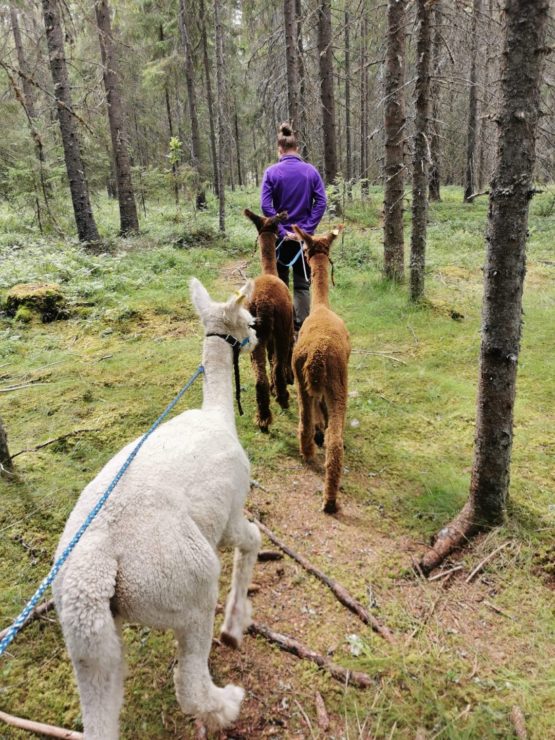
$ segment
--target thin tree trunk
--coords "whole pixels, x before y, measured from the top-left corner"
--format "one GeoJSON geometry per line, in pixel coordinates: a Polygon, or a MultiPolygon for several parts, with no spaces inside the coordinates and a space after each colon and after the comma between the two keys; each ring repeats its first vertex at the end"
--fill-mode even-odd
{"type": "Polygon", "coordinates": [[[352,189],[351,185],[352,173],[352,153],[351,130],[351,112],[350,108],[351,102],[350,76],[351,72],[350,65],[350,16],[349,11],[345,8],[344,17],[344,48],[345,70],[345,167],[345,178],[347,181],[347,187],[348,197],[352,198],[352,189]]]}
{"type": "Polygon", "coordinates": [[[467,202],[471,195],[476,192],[475,185],[476,136],[477,130],[477,69],[478,35],[477,30],[478,18],[481,13],[482,0],[473,0],[472,18],[471,27],[471,61],[470,76],[469,107],[467,133],[466,167],[465,175],[464,201],[467,202]]]}
{"type": "Polygon", "coordinates": [[[432,118],[430,130],[430,151],[431,159],[429,175],[429,201],[440,201],[440,157],[441,147],[439,130],[440,104],[440,92],[439,77],[441,69],[440,58],[442,23],[442,0],[437,0],[434,9],[434,31],[432,49],[432,76],[430,94],[432,105],[432,118]]]}
{"type": "Polygon", "coordinates": [[[484,296],[474,458],[468,502],[456,519],[439,533],[433,549],[426,554],[421,563],[424,572],[432,570],[454,549],[465,544],[470,537],[482,528],[499,524],[505,515],[509,483],[517,368],[522,326],[522,297],[524,282],[529,203],[534,192],[533,183],[536,132],[540,113],[540,89],[543,61],[546,51],[546,31],[550,0],[505,0],[505,35],[502,62],[502,102],[498,121],[500,129],[496,170],[491,183],[487,235],[487,252],[484,273],[484,296]]]}
{"type": "Polygon", "coordinates": [[[207,102],[209,117],[210,143],[212,160],[214,185],[214,192],[219,195],[218,162],[216,146],[215,120],[212,87],[211,80],[210,63],[208,53],[208,49],[206,25],[206,17],[204,0],[199,0],[199,9],[201,38],[203,53],[203,63],[205,74],[205,78],[207,102]]]}
{"type": "Polygon", "coordinates": [[[361,146],[361,195],[367,198],[369,190],[368,173],[369,165],[368,122],[368,95],[369,91],[368,76],[368,15],[366,7],[363,6],[361,22],[361,40],[360,63],[361,85],[361,113],[360,124],[361,146]]]}
{"type": "Polygon", "coordinates": [[[299,74],[297,52],[295,0],[284,0],[283,6],[284,12],[285,41],[286,53],[287,88],[288,102],[289,121],[294,130],[298,130],[300,124],[299,105],[299,74]]]}
{"type": "Polygon", "coordinates": [[[219,216],[219,229],[223,234],[225,231],[225,189],[224,174],[225,148],[225,129],[224,112],[225,90],[224,73],[225,75],[224,62],[224,50],[223,33],[221,17],[221,5],[220,0],[214,0],[214,14],[216,49],[217,100],[217,116],[218,138],[217,160],[218,176],[219,216]]]}
{"type": "Polygon", "coordinates": [[[326,184],[332,184],[337,176],[336,131],[335,113],[333,67],[332,27],[331,20],[331,0],[321,0],[318,12],[318,42],[319,64],[324,146],[324,167],[326,184]]]}
{"type": "Polygon", "coordinates": [[[42,0],[42,5],[53,85],[57,111],[74,213],[79,239],[86,242],[98,242],[99,237],[92,210],[81,152],[77,125],[73,110],[69,81],[65,57],[64,40],[57,0],[42,0]]]}
{"type": "Polygon", "coordinates": [[[302,30],[302,9],[301,0],[295,0],[296,39],[299,83],[300,126],[301,135],[299,143],[301,155],[306,159],[308,156],[308,130],[307,115],[306,92],[306,73],[304,59],[304,50],[302,30]]]}
{"type": "Polygon", "coordinates": [[[430,73],[430,42],[431,38],[430,21],[430,7],[427,0],[417,0],[417,20],[418,24],[417,41],[415,124],[415,131],[413,147],[412,221],[410,276],[410,293],[412,301],[418,301],[423,297],[424,289],[425,254],[427,229],[428,193],[428,163],[429,159],[428,136],[430,73]]]}
{"type": "Polygon", "coordinates": [[[9,451],[8,444],[7,434],[3,425],[2,419],[0,416],[0,475],[6,474],[8,477],[13,469],[13,465],[9,451]]]}
{"type": "Polygon", "coordinates": [[[237,173],[238,183],[239,187],[242,187],[244,183],[243,179],[241,159],[240,144],[240,135],[238,117],[237,102],[238,101],[234,100],[234,133],[236,153],[237,167],[237,173]]]}
{"type": "Polygon", "coordinates": [[[488,127],[488,122],[486,113],[487,107],[485,103],[485,97],[490,95],[490,68],[491,64],[490,53],[490,48],[492,32],[492,23],[493,1],[489,0],[488,14],[487,19],[487,28],[485,37],[484,54],[484,71],[483,90],[480,107],[481,113],[479,123],[478,140],[479,152],[477,174],[477,191],[482,191],[484,183],[486,179],[486,155],[488,127]]]}
{"type": "Polygon", "coordinates": [[[185,73],[187,88],[189,112],[191,124],[191,132],[193,163],[193,167],[197,175],[197,188],[196,205],[199,210],[206,209],[206,197],[202,183],[202,154],[197,109],[196,94],[194,80],[194,66],[192,52],[192,47],[188,24],[187,9],[187,0],[180,0],[179,15],[179,23],[180,33],[185,59],[185,73]]]}
{"type": "Polygon", "coordinates": [[[405,110],[404,91],[405,67],[405,24],[407,0],[389,0],[387,16],[388,20],[388,30],[385,72],[385,86],[384,125],[385,132],[384,235],[384,275],[388,280],[402,281],[404,273],[404,237],[403,233],[404,167],[405,110]]]}
{"type": "Polygon", "coordinates": [[[138,215],[131,176],[131,168],[128,150],[128,139],[126,131],[119,80],[119,75],[116,54],[116,49],[111,26],[111,12],[107,0],[97,0],[95,6],[102,60],[104,85],[106,94],[111,137],[114,156],[120,216],[120,231],[122,235],[139,231],[138,215]]]}

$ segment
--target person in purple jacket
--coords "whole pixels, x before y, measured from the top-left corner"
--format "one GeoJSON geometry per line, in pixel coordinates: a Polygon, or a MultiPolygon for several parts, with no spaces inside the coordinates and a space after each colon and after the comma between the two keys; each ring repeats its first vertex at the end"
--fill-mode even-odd
{"type": "Polygon", "coordinates": [[[310,312],[310,270],[304,258],[302,247],[295,234],[291,232],[291,226],[295,224],[310,234],[314,233],[325,212],[327,201],[324,184],[318,171],[314,166],[304,161],[298,152],[297,140],[290,125],[283,122],[278,131],[278,147],[279,161],[266,169],[263,177],[261,195],[261,207],[264,215],[268,217],[285,210],[288,214],[287,222],[279,225],[279,233],[276,252],[278,275],[288,286],[289,282],[289,268],[293,269],[295,328],[298,330],[310,312]]]}

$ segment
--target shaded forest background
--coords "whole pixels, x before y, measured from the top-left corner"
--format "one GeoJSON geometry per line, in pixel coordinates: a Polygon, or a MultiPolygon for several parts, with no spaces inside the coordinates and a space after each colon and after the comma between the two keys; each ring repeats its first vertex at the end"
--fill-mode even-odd
{"type": "MultiPolygon", "coordinates": [[[[111,17],[115,59],[136,201],[144,219],[150,198],[194,201],[201,192],[217,192],[217,161],[221,157],[222,179],[231,188],[259,184],[264,168],[275,159],[275,124],[292,116],[299,131],[303,154],[325,174],[328,184],[335,178],[348,194],[350,181],[374,184],[383,183],[384,145],[385,62],[387,38],[387,3],[348,1],[335,3],[298,0],[271,3],[192,0],[112,0],[111,7],[103,3],[111,17]],[[326,106],[328,144],[324,140],[324,119],[321,94],[332,69],[332,107],[326,106]],[[325,145],[335,147],[335,164],[326,161],[325,145]],[[328,43],[321,24],[332,21],[328,43]]],[[[484,190],[494,168],[502,22],[500,4],[493,0],[456,1],[438,0],[431,7],[430,165],[442,184],[464,185],[470,161],[474,192],[484,190]]],[[[0,129],[0,196],[17,207],[33,207],[36,227],[46,232],[61,228],[57,222],[66,209],[67,180],[46,42],[42,2],[4,2],[0,13],[2,82],[0,129]]],[[[113,198],[117,195],[116,172],[109,128],[98,22],[93,5],[79,0],[59,3],[72,96],[72,113],[81,139],[85,170],[91,193],[106,189],[113,198]]],[[[547,59],[542,90],[544,116],[538,130],[536,179],[550,181],[555,171],[555,85],[552,60],[547,59]]],[[[416,72],[415,5],[407,4],[403,27],[406,36],[406,67],[402,90],[405,94],[407,118],[403,133],[405,184],[409,183],[414,112],[412,97],[416,72]]],[[[552,26],[547,41],[554,43],[552,26]]]]}

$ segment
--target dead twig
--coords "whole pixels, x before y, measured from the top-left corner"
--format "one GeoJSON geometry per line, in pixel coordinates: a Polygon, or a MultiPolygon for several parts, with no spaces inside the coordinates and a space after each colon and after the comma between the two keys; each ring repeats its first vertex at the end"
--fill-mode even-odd
{"type": "Polygon", "coordinates": [[[336,680],[344,684],[350,684],[358,688],[367,688],[374,686],[375,682],[369,675],[362,672],[348,670],[333,662],[328,658],[312,650],[293,638],[274,631],[262,624],[253,622],[247,630],[252,635],[258,635],[277,646],[281,649],[292,654],[301,659],[311,661],[326,671],[336,680]]]}
{"type": "Polygon", "coordinates": [[[395,640],[387,627],[383,625],[372,615],[355,599],[349,593],[342,585],[328,576],[311,563],[308,559],[294,551],[284,543],[267,527],[261,522],[255,518],[251,517],[253,521],[266,536],[285,553],[297,562],[306,570],[317,578],[327,586],[341,603],[360,618],[363,623],[369,625],[373,631],[392,644],[395,640]]]}
{"type": "Polygon", "coordinates": [[[490,191],[489,190],[485,190],[485,191],[474,193],[467,197],[466,202],[471,202],[476,198],[484,195],[488,195],[490,191]]]}
{"type": "Polygon", "coordinates": [[[442,579],[459,571],[463,569],[463,565],[458,565],[448,570],[444,571],[429,578],[428,579],[429,582],[436,581],[442,579]]]}
{"type": "Polygon", "coordinates": [[[32,387],[45,385],[48,383],[36,382],[28,383],[0,388],[0,393],[6,393],[14,391],[21,389],[32,387]]]}
{"type": "Polygon", "coordinates": [[[354,349],[353,354],[367,355],[371,355],[380,356],[398,363],[406,365],[409,363],[401,359],[389,354],[383,352],[354,349]]]}
{"type": "Polygon", "coordinates": [[[514,617],[496,605],[484,599],[483,604],[495,612],[513,621],[514,621],[514,617]]]}
{"type": "Polygon", "coordinates": [[[483,568],[489,561],[511,543],[511,541],[507,541],[493,551],[476,566],[469,575],[466,579],[466,583],[470,583],[474,578],[483,568]]]}
{"type": "Polygon", "coordinates": [[[513,705],[510,716],[511,721],[513,724],[515,731],[518,740],[528,740],[528,735],[526,727],[524,714],[518,705],[513,705]]]}
{"type": "Polygon", "coordinates": [[[84,738],[83,733],[69,730],[55,726],[25,719],[0,711],[0,720],[11,726],[40,735],[46,735],[51,737],[60,738],[67,740],[76,740],[84,738]]]}
{"type": "Polygon", "coordinates": [[[326,709],[324,701],[320,693],[316,692],[315,696],[315,700],[317,719],[318,725],[321,731],[325,733],[329,729],[330,723],[329,717],[326,709]]]}
{"type": "Polygon", "coordinates": [[[82,428],[59,436],[55,438],[50,439],[31,448],[26,448],[19,451],[12,455],[12,458],[19,456],[19,455],[28,453],[35,452],[41,449],[57,442],[62,441],[70,437],[78,435],[82,433],[100,431],[95,428],[82,428]]]}
{"type": "MultiPolygon", "coordinates": [[[[54,600],[52,599],[39,604],[29,616],[25,623],[23,624],[22,629],[26,626],[31,622],[50,611],[54,608],[54,600]]],[[[10,626],[0,631],[0,640],[3,639],[8,632],[10,628],[10,626]]]]}

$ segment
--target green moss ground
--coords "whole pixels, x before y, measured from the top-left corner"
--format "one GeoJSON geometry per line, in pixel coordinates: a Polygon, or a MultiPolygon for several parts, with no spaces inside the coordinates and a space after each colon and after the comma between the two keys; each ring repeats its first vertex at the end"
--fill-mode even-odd
{"type": "MultiPolygon", "coordinates": [[[[531,739],[555,737],[555,626],[553,585],[555,573],[555,374],[552,361],[555,296],[555,215],[550,206],[555,194],[549,190],[536,198],[531,207],[523,340],[519,369],[509,517],[505,525],[464,554],[461,562],[469,568],[502,542],[511,540],[508,554],[492,562],[478,592],[514,618],[506,618],[474,603],[473,634],[452,625],[465,620],[465,601],[474,595],[461,586],[440,594],[441,616],[423,624],[399,585],[410,561],[400,543],[423,543],[459,509],[467,495],[472,454],[487,200],[464,206],[459,189],[443,189],[443,201],[430,209],[425,306],[409,306],[406,286],[390,286],[381,279],[380,190],[372,189],[368,203],[355,202],[347,209],[345,237],[335,245],[336,284],[331,303],[348,325],[353,341],[343,494],[365,508],[375,533],[393,545],[382,553],[378,573],[368,566],[363,579],[347,568],[333,574],[363,597],[365,577],[383,594],[380,617],[397,632],[415,637],[393,649],[370,633],[362,632],[362,654],[341,661],[376,676],[376,692],[346,692],[302,662],[292,666],[298,692],[317,685],[325,696],[328,708],[342,718],[345,737],[359,737],[364,722],[373,737],[413,737],[419,727],[440,738],[512,738],[509,712],[514,703],[524,710],[531,739]],[[472,661],[478,659],[480,670],[473,675],[472,661]]],[[[247,260],[247,274],[258,274],[253,228],[240,211],[258,204],[255,191],[230,194],[227,237],[218,237],[216,204],[198,216],[149,203],[142,235],[124,240],[110,238],[102,254],[86,254],[72,239],[36,236],[30,216],[15,217],[5,205],[0,207],[0,298],[16,282],[46,281],[59,284],[70,302],[71,319],[46,325],[0,317],[0,390],[14,385],[32,385],[0,395],[0,414],[6,423],[12,454],[79,429],[83,431],[42,449],[15,457],[18,480],[0,483],[0,626],[9,624],[46,573],[61,530],[81,488],[124,442],[144,431],[199,364],[202,337],[188,297],[187,281],[195,274],[221,299],[229,292],[225,266],[247,260]]],[[[0,709],[70,727],[79,727],[78,701],[58,625],[41,622],[26,629],[0,664],[0,709]]],[[[128,629],[130,667],[122,729],[127,738],[177,737],[188,726],[177,709],[168,665],[172,656],[172,636],[128,629]]],[[[253,425],[254,389],[248,362],[243,362],[245,416],[238,420],[239,435],[253,462],[253,476],[279,475],[285,465],[298,464],[295,409],[277,417],[272,435],[261,436],[253,425]]],[[[97,197],[99,228],[105,236],[117,231],[116,204],[97,197]]],[[[431,587],[418,587],[424,616],[438,598],[431,587]]],[[[180,408],[198,405],[202,386],[192,388],[180,408]]],[[[0,727],[0,737],[25,737],[0,727]]],[[[282,656],[267,648],[272,661],[282,656]]]]}

